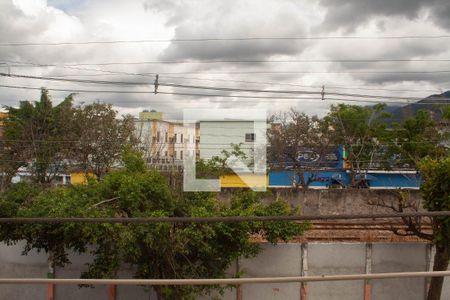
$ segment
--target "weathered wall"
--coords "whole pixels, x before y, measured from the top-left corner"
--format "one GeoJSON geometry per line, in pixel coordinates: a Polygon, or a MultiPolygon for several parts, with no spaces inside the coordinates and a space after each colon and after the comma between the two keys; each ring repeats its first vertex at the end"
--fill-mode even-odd
{"type": "MultiPolygon", "coordinates": [[[[327,274],[331,275],[346,274],[361,274],[365,272],[365,245],[354,243],[343,243],[338,246],[335,244],[308,244],[308,264],[309,270],[308,275],[316,275],[327,274]]],[[[341,299],[356,300],[363,299],[364,282],[360,281],[343,281],[339,282],[325,282],[309,283],[307,288],[310,299],[341,299]]]]}
{"type": "MultiPolygon", "coordinates": [[[[399,190],[376,190],[354,189],[334,189],[320,190],[310,189],[306,190],[282,189],[271,189],[269,195],[264,198],[267,202],[275,198],[280,197],[288,201],[294,206],[300,206],[304,214],[310,215],[329,214],[372,213],[393,212],[390,209],[375,205],[382,202],[391,203],[397,201],[399,190]]],[[[420,191],[413,190],[403,191],[408,194],[409,201],[416,202],[421,208],[420,202],[422,198],[420,191]]],[[[228,201],[235,189],[223,189],[219,196],[222,201],[228,201]]]]}
{"type": "MultiPolygon", "coordinates": [[[[240,259],[238,268],[245,273],[244,277],[288,276],[334,274],[345,274],[366,273],[368,261],[373,273],[384,272],[427,271],[427,245],[419,243],[377,243],[369,247],[363,243],[310,243],[302,248],[302,244],[294,243],[276,245],[263,244],[264,251],[254,259],[240,259]],[[367,252],[370,248],[371,259],[367,260],[367,252]]],[[[47,272],[46,255],[33,252],[27,256],[20,256],[21,246],[2,246],[0,248],[0,277],[45,277],[47,272]]],[[[241,300],[254,299],[262,300],[277,299],[301,299],[301,285],[296,283],[286,284],[245,284],[238,289],[228,289],[223,297],[216,295],[199,298],[204,300],[209,299],[218,299],[235,300],[241,295],[241,300]]],[[[417,279],[403,279],[373,280],[369,282],[372,299],[388,300],[395,299],[424,300],[426,283],[424,278],[417,279]]],[[[324,282],[308,283],[306,288],[307,299],[317,300],[350,299],[363,299],[365,282],[361,281],[342,281],[338,282],[324,282]]],[[[1,287],[0,300],[23,299],[46,299],[46,285],[5,285],[1,287]]],[[[107,287],[83,288],[72,285],[56,286],[56,299],[108,299],[107,287]]],[[[84,255],[71,255],[73,264],[64,269],[57,269],[57,278],[77,278],[86,267],[85,263],[89,261],[89,257],[84,255]]],[[[126,287],[118,286],[117,291],[117,299],[138,299],[154,300],[155,295],[141,287],[130,286],[126,287]]],[[[448,299],[450,295],[450,279],[446,279],[443,299],[448,299]]],[[[129,278],[130,272],[124,270],[120,277],[129,278]]],[[[231,268],[230,273],[234,273],[236,269],[236,264],[231,268]]]]}
{"type": "MultiPolygon", "coordinates": [[[[373,273],[398,272],[427,271],[426,258],[426,244],[417,244],[413,246],[409,244],[396,244],[395,248],[387,244],[373,244],[373,265],[372,269],[373,273]]],[[[373,300],[408,299],[424,299],[425,295],[425,278],[405,278],[403,279],[395,279],[373,280],[373,300]]]]}

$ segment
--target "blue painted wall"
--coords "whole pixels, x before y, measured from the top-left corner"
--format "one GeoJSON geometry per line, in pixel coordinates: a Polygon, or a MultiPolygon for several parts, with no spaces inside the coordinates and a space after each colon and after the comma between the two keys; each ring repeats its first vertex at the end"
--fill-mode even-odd
{"type": "MultiPolygon", "coordinates": [[[[419,174],[408,174],[374,173],[369,171],[367,176],[368,180],[367,181],[370,188],[412,188],[416,189],[420,187],[421,180],[419,174]]],[[[350,174],[344,171],[322,171],[320,172],[316,172],[312,174],[309,172],[305,172],[305,180],[311,179],[310,187],[321,188],[326,188],[333,185],[346,187],[350,184],[351,180],[350,174]],[[312,179],[311,176],[315,176],[312,179]]],[[[284,170],[280,171],[269,171],[269,187],[289,187],[293,185],[293,181],[295,177],[294,171],[288,170],[284,170]]]]}

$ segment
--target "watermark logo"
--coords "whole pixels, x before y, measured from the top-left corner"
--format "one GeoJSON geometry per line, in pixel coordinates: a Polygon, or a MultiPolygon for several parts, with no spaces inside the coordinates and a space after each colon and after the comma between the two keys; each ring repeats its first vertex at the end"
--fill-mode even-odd
{"type": "MultiPolygon", "coordinates": [[[[255,191],[266,191],[267,187],[266,166],[266,148],[267,144],[266,133],[267,127],[266,110],[262,109],[184,109],[183,114],[184,127],[199,131],[200,140],[197,147],[200,152],[200,158],[206,160],[223,155],[224,150],[232,153],[233,145],[240,145],[239,150],[244,154],[241,158],[233,154],[227,157],[225,164],[244,185],[255,191]]],[[[188,192],[205,191],[219,192],[221,188],[220,178],[212,179],[198,179],[196,169],[196,156],[195,151],[187,151],[183,159],[184,170],[183,175],[183,189],[188,192]]]]}

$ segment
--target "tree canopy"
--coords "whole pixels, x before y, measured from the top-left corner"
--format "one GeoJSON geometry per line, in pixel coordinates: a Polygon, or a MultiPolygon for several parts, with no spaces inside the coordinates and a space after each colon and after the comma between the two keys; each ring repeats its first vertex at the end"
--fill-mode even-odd
{"type": "MultiPolygon", "coordinates": [[[[88,252],[93,253],[93,259],[83,277],[98,278],[114,278],[122,265],[132,265],[136,278],[218,278],[225,277],[227,268],[239,257],[253,257],[261,250],[259,244],[251,240],[254,235],[273,243],[287,241],[300,234],[309,227],[306,223],[283,222],[201,223],[163,223],[149,224],[41,224],[1,225],[0,230],[0,240],[13,244],[21,239],[26,241],[25,252],[36,249],[48,252],[55,266],[62,266],[68,263],[67,251],[88,252]]],[[[179,216],[202,217],[210,216],[289,215],[300,213],[297,209],[291,208],[288,203],[280,199],[265,205],[259,200],[260,195],[250,191],[239,191],[235,193],[229,205],[219,202],[214,193],[175,193],[169,189],[166,179],[156,171],[147,169],[139,154],[128,151],[123,154],[124,169],[113,171],[105,175],[101,181],[90,180],[87,185],[82,185],[44,189],[40,186],[27,183],[15,185],[0,197],[0,211],[3,217],[19,216],[24,217],[122,217],[179,216]]],[[[160,299],[189,299],[200,293],[206,292],[211,288],[206,286],[189,286],[163,287],[154,287],[160,299]]]]}
{"type": "Polygon", "coordinates": [[[6,107],[7,116],[3,121],[3,134],[1,138],[0,168],[4,176],[1,188],[5,187],[21,167],[31,174],[30,178],[35,182],[46,184],[52,183],[57,175],[65,173],[71,168],[84,172],[93,172],[100,178],[118,161],[122,147],[135,144],[133,119],[129,116],[125,116],[121,119],[117,119],[117,113],[110,104],[96,103],[80,106],[73,106],[73,94],[66,97],[62,102],[54,106],[47,90],[42,89],[40,100],[33,103],[29,101],[22,101],[18,108],[6,107]]]}
{"type": "MultiPolygon", "coordinates": [[[[420,164],[420,170],[424,180],[421,188],[424,200],[424,207],[430,211],[450,211],[450,155],[446,158],[441,160],[436,160],[429,158],[424,159],[420,164]]],[[[432,228],[432,232],[429,236],[429,240],[435,245],[436,249],[433,271],[445,271],[448,267],[450,259],[450,217],[446,216],[440,217],[433,217],[431,221],[432,228]]],[[[441,295],[444,277],[435,277],[431,279],[431,284],[428,296],[428,300],[436,300],[440,299],[441,295]]]]}

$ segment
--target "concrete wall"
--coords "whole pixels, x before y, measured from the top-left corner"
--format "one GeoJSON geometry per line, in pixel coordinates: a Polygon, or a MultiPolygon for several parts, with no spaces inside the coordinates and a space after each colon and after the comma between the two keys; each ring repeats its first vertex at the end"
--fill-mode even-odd
{"type": "MultiPolygon", "coordinates": [[[[300,244],[287,243],[275,246],[268,244],[263,245],[264,250],[258,257],[250,259],[243,259],[240,265],[246,277],[260,277],[283,276],[299,276],[301,272],[301,255],[300,244]]],[[[242,291],[243,299],[300,299],[300,291],[299,284],[295,283],[273,284],[247,284],[242,286],[243,292],[242,291]]]]}
{"type": "MultiPolygon", "coordinates": [[[[327,274],[331,275],[346,274],[361,274],[365,272],[365,244],[348,243],[344,243],[337,246],[336,244],[308,244],[308,275],[318,275],[327,274]]],[[[339,282],[326,282],[308,283],[307,287],[309,299],[337,299],[356,300],[363,299],[364,283],[361,281],[343,281],[339,282]]]]}
{"type": "MultiPolygon", "coordinates": [[[[349,214],[392,213],[391,209],[382,207],[374,204],[383,202],[390,203],[398,201],[398,191],[394,190],[375,190],[353,189],[341,189],[319,190],[309,189],[304,191],[300,190],[284,189],[270,189],[271,195],[265,197],[263,201],[269,202],[278,197],[287,200],[292,206],[301,207],[303,214],[310,215],[337,214],[349,214]]],[[[409,191],[409,201],[417,203],[417,207],[422,207],[421,203],[422,199],[420,191],[409,191]]],[[[232,197],[233,189],[224,189],[217,195],[221,201],[226,202],[232,197]]]]}
{"type": "MultiPolygon", "coordinates": [[[[372,269],[373,273],[427,271],[426,258],[426,244],[417,244],[413,247],[409,244],[396,244],[395,248],[387,244],[373,244],[373,265],[372,269]]],[[[373,280],[373,299],[393,300],[396,299],[424,299],[425,293],[425,278],[406,278],[404,279],[395,279],[373,280]]]]}
{"type": "MultiPolygon", "coordinates": [[[[32,251],[26,256],[21,255],[23,244],[8,246],[0,244],[0,277],[19,278],[46,278],[48,270],[47,263],[47,255],[44,253],[39,253],[32,251]]],[[[57,285],[55,288],[55,299],[59,300],[91,299],[108,300],[108,286],[97,286],[93,288],[82,288],[76,285],[57,285]]],[[[0,300],[23,300],[28,299],[39,300],[43,300],[47,299],[47,285],[0,285],[0,300]]],[[[90,257],[87,255],[70,254],[69,258],[72,263],[64,268],[56,268],[56,278],[79,278],[82,271],[87,269],[86,263],[90,262],[90,257]]],[[[127,286],[121,286],[117,288],[117,300],[135,299],[156,300],[156,296],[152,293],[145,291],[143,287],[127,286]]],[[[129,271],[125,270],[120,274],[120,278],[131,278],[129,271]]]]}
{"type": "MultiPolygon", "coordinates": [[[[428,270],[427,259],[427,251],[431,251],[427,245],[418,243],[378,243],[371,245],[360,243],[311,243],[302,245],[297,243],[277,244],[279,245],[263,244],[263,252],[255,258],[242,259],[230,268],[229,275],[235,274],[238,267],[246,277],[291,276],[333,274],[361,274],[370,269],[372,273],[387,272],[423,271],[428,270]]],[[[397,279],[373,280],[369,282],[357,281],[322,282],[309,283],[303,287],[308,299],[318,300],[347,299],[364,299],[365,288],[375,300],[403,299],[420,300],[425,299],[426,281],[422,278],[415,279],[397,279]]],[[[45,278],[47,273],[46,254],[32,252],[27,256],[21,256],[21,245],[11,246],[1,245],[0,250],[0,277],[36,277],[45,278]]],[[[256,299],[260,300],[271,299],[301,299],[302,287],[299,283],[288,283],[284,284],[245,284],[239,287],[226,289],[223,295],[216,293],[198,298],[202,300],[211,299],[239,300],[256,299]]],[[[55,299],[108,299],[108,287],[83,288],[73,285],[60,285],[55,288],[55,299]]],[[[46,299],[47,289],[46,285],[1,285],[0,299],[46,299]]],[[[63,269],[58,268],[56,272],[57,278],[78,278],[91,258],[86,255],[74,255],[70,256],[72,264],[63,269]]],[[[118,286],[117,291],[117,299],[140,299],[152,300],[156,298],[153,292],[137,286],[118,286]]],[[[443,294],[445,300],[450,298],[450,279],[446,279],[443,294]]],[[[131,271],[124,269],[120,274],[120,278],[131,278],[131,271]]]]}

